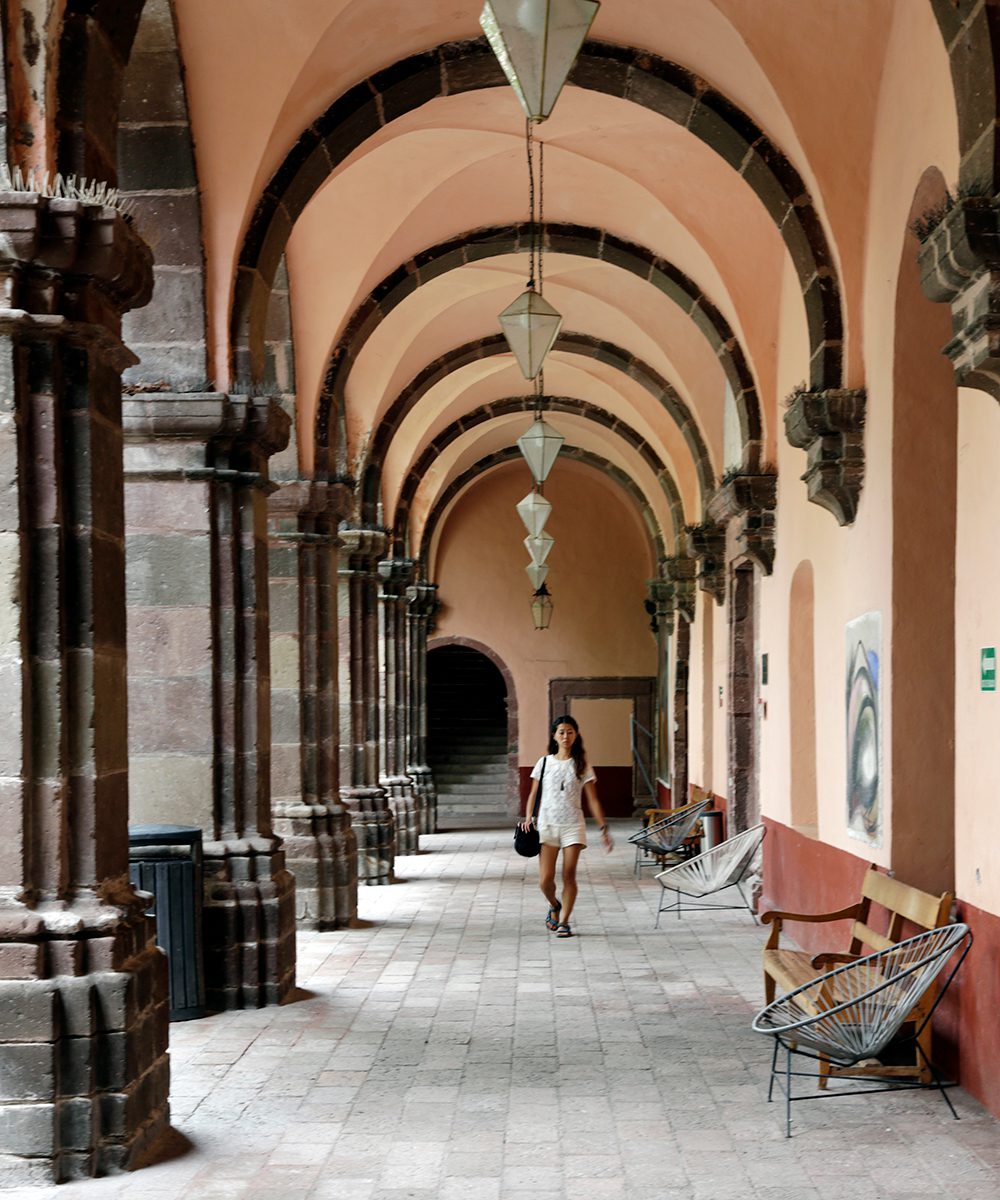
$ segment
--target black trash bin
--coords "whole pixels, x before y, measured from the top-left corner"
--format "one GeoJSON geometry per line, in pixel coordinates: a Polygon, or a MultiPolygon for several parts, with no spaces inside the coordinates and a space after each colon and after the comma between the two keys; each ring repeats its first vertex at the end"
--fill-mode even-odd
{"type": "Polygon", "coordinates": [[[149,912],[156,918],[156,941],[168,957],[171,1020],[187,1020],[201,1017],[205,1014],[202,951],[202,832],[200,828],[186,826],[152,824],[129,826],[130,879],[136,888],[153,894],[154,903],[149,912]]]}

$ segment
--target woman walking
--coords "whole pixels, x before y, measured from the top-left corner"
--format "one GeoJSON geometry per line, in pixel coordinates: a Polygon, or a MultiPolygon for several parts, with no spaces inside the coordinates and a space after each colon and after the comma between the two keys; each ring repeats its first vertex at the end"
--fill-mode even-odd
{"type": "Polygon", "coordinates": [[[603,811],[597,796],[594,771],[587,763],[583,744],[577,723],[571,715],[561,715],[553,722],[547,754],[537,762],[531,773],[532,783],[521,828],[530,829],[537,793],[541,786],[541,802],[536,819],[540,842],[540,887],[549,904],[546,926],[562,939],[573,936],[570,919],[577,895],[576,871],[580,853],[587,844],[583,800],[599,826],[606,853],[614,848],[603,811]],[[562,852],[562,897],[557,899],[555,884],[556,863],[562,852]]]}

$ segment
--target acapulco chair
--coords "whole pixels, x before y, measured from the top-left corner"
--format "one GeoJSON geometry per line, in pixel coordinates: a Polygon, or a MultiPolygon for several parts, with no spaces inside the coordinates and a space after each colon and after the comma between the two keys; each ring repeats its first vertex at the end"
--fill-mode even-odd
{"type": "Polygon", "coordinates": [[[840,1096],[932,1088],[939,1091],[956,1121],[959,1117],[946,1091],[948,1086],[917,1040],[968,953],[973,938],[968,925],[954,924],[931,930],[823,974],[770,1003],[754,1018],[752,1029],[775,1038],[767,1102],[772,1102],[775,1079],[779,1080],[786,1096],[786,1138],[791,1136],[791,1103],[803,1100],[833,1098],[840,1096]],[[958,951],[958,956],[934,999],[905,1036],[928,1067],[932,1081],[885,1082],[885,1078],[864,1077],[863,1068],[882,1053],[906,1023],[914,1021],[914,1009],[958,951]],[[793,1078],[824,1079],[823,1061],[856,1070],[851,1075],[862,1083],[876,1086],[821,1091],[807,1095],[792,1095],[793,1078]],[[793,1054],[821,1064],[817,1071],[792,1071],[793,1054]],[[778,1067],[778,1049],[785,1049],[785,1067],[778,1067]]]}
{"type": "Polygon", "coordinates": [[[642,867],[648,865],[662,865],[662,861],[668,856],[679,853],[685,839],[691,835],[703,814],[713,803],[711,797],[676,809],[664,818],[638,831],[627,839],[636,847],[636,853],[634,873],[640,875],[642,867]]]}
{"type": "Polygon", "coordinates": [[[690,911],[718,909],[746,908],[756,923],[756,918],[749,898],[744,891],[743,882],[750,871],[765,834],[765,825],[759,824],[690,859],[670,867],[655,876],[662,888],[655,926],[658,929],[661,912],[676,911],[679,920],[683,907],[690,911]],[[732,887],[737,888],[743,904],[709,903],[683,903],[682,896],[698,901],[732,887]],[[667,903],[667,894],[674,891],[675,899],[667,903]]]}

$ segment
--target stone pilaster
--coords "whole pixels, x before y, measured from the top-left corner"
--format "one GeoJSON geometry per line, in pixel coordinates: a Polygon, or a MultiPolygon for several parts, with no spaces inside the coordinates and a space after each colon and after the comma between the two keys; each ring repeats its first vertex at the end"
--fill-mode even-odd
{"type": "Polygon", "coordinates": [[[695,616],[696,583],[699,568],[697,558],[681,554],[665,559],[661,570],[672,586],[675,617],[673,654],[672,729],[671,774],[673,796],[675,805],[687,802],[689,791],[688,743],[689,729],[689,672],[691,635],[690,628],[695,616]]]}
{"type": "Polygon", "coordinates": [[[771,473],[748,474],[741,473],[723,481],[709,501],[708,514],[712,522],[727,527],[727,536],[733,548],[730,559],[743,557],[756,564],[766,576],[772,572],[775,549],[775,517],[777,478],[771,473]]]}
{"type": "Polygon", "coordinates": [[[855,520],[864,478],[864,429],[866,410],[866,393],[863,389],[849,390],[797,391],[790,398],[784,416],[786,436],[790,444],[807,451],[807,469],[801,478],[806,483],[809,500],[830,511],[841,526],[850,524],[855,520]]]}
{"type": "Polygon", "coordinates": [[[951,305],[953,338],[943,349],[953,363],[956,385],[983,389],[1000,401],[1000,198],[968,197],[957,200],[923,242],[919,255],[922,288],[929,299],[951,305]]]}
{"type": "Polygon", "coordinates": [[[296,916],[301,927],[320,929],[347,926],[357,917],[358,846],[349,815],[339,798],[337,706],[337,527],[347,507],[348,491],[345,485],[300,480],[283,484],[269,500],[272,703],[272,810],[275,832],[283,839],[287,864],[296,881],[296,916]]]}
{"type": "Polygon", "coordinates": [[[425,580],[418,580],[406,589],[409,666],[407,775],[412,779],[421,821],[420,832],[433,833],[437,831],[437,793],[432,771],[428,763],[427,748],[428,715],[427,700],[427,644],[438,606],[437,586],[425,580]]]}
{"type": "Polygon", "coordinates": [[[359,882],[371,885],[392,883],[396,844],[395,819],[384,789],[378,783],[379,763],[378,563],[387,547],[387,533],[382,528],[341,528],[341,551],[338,562],[338,642],[340,738],[340,796],[350,814],[357,838],[359,882]]]}
{"type": "Polygon", "coordinates": [[[380,744],[380,784],[387,791],[396,820],[396,850],[398,854],[418,853],[421,822],[413,782],[406,773],[408,733],[408,667],[406,609],[406,589],[413,578],[416,564],[411,558],[391,558],[378,563],[378,573],[381,584],[379,599],[379,666],[381,735],[380,744]]]}
{"type": "Polygon", "coordinates": [[[112,209],[26,193],[0,193],[0,659],[0,687],[5,711],[0,737],[0,1186],[57,1181],[117,1171],[134,1165],[168,1126],[168,1010],[165,961],[127,874],[128,775],[121,404],[121,371],[135,359],[120,344],[121,313],[149,300],[152,256],[128,223],[112,209]]]}
{"type": "Polygon", "coordinates": [[[198,824],[205,832],[205,909],[206,999],[215,1009],[278,1003],[294,984],[294,882],[285,867],[283,848],[271,828],[269,653],[266,526],[267,460],[288,441],[288,417],[274,401],[214,394],[148,395],[126,403],[129,630],[133,653],[130,674],[130,744],[139,781],[131,814],[138,819],[198,824]]]}
{"type": "Polygon", "coordinates": [[[672,775],[670,767],[670,737],[667,732],[669,725],[670,695],[669,691],[671,643],[674,631],[674,590],[672,584],[664,579],[655,579],[647,582],[647,598],[646,609],[650,616],[650,626],[657,643],[656,691],[653,757],[656,777],[672,783],[672,775]]]}

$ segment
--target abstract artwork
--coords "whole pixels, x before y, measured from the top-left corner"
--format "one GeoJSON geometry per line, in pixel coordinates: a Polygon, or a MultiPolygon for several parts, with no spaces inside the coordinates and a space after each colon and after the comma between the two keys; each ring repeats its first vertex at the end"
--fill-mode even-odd
{"type": "Polygon", "coordinates": [[[846,627],[847,824],[849,834],[873,846],[882,845],[881,613],[870,612],[849,622],[846,627]]]}

